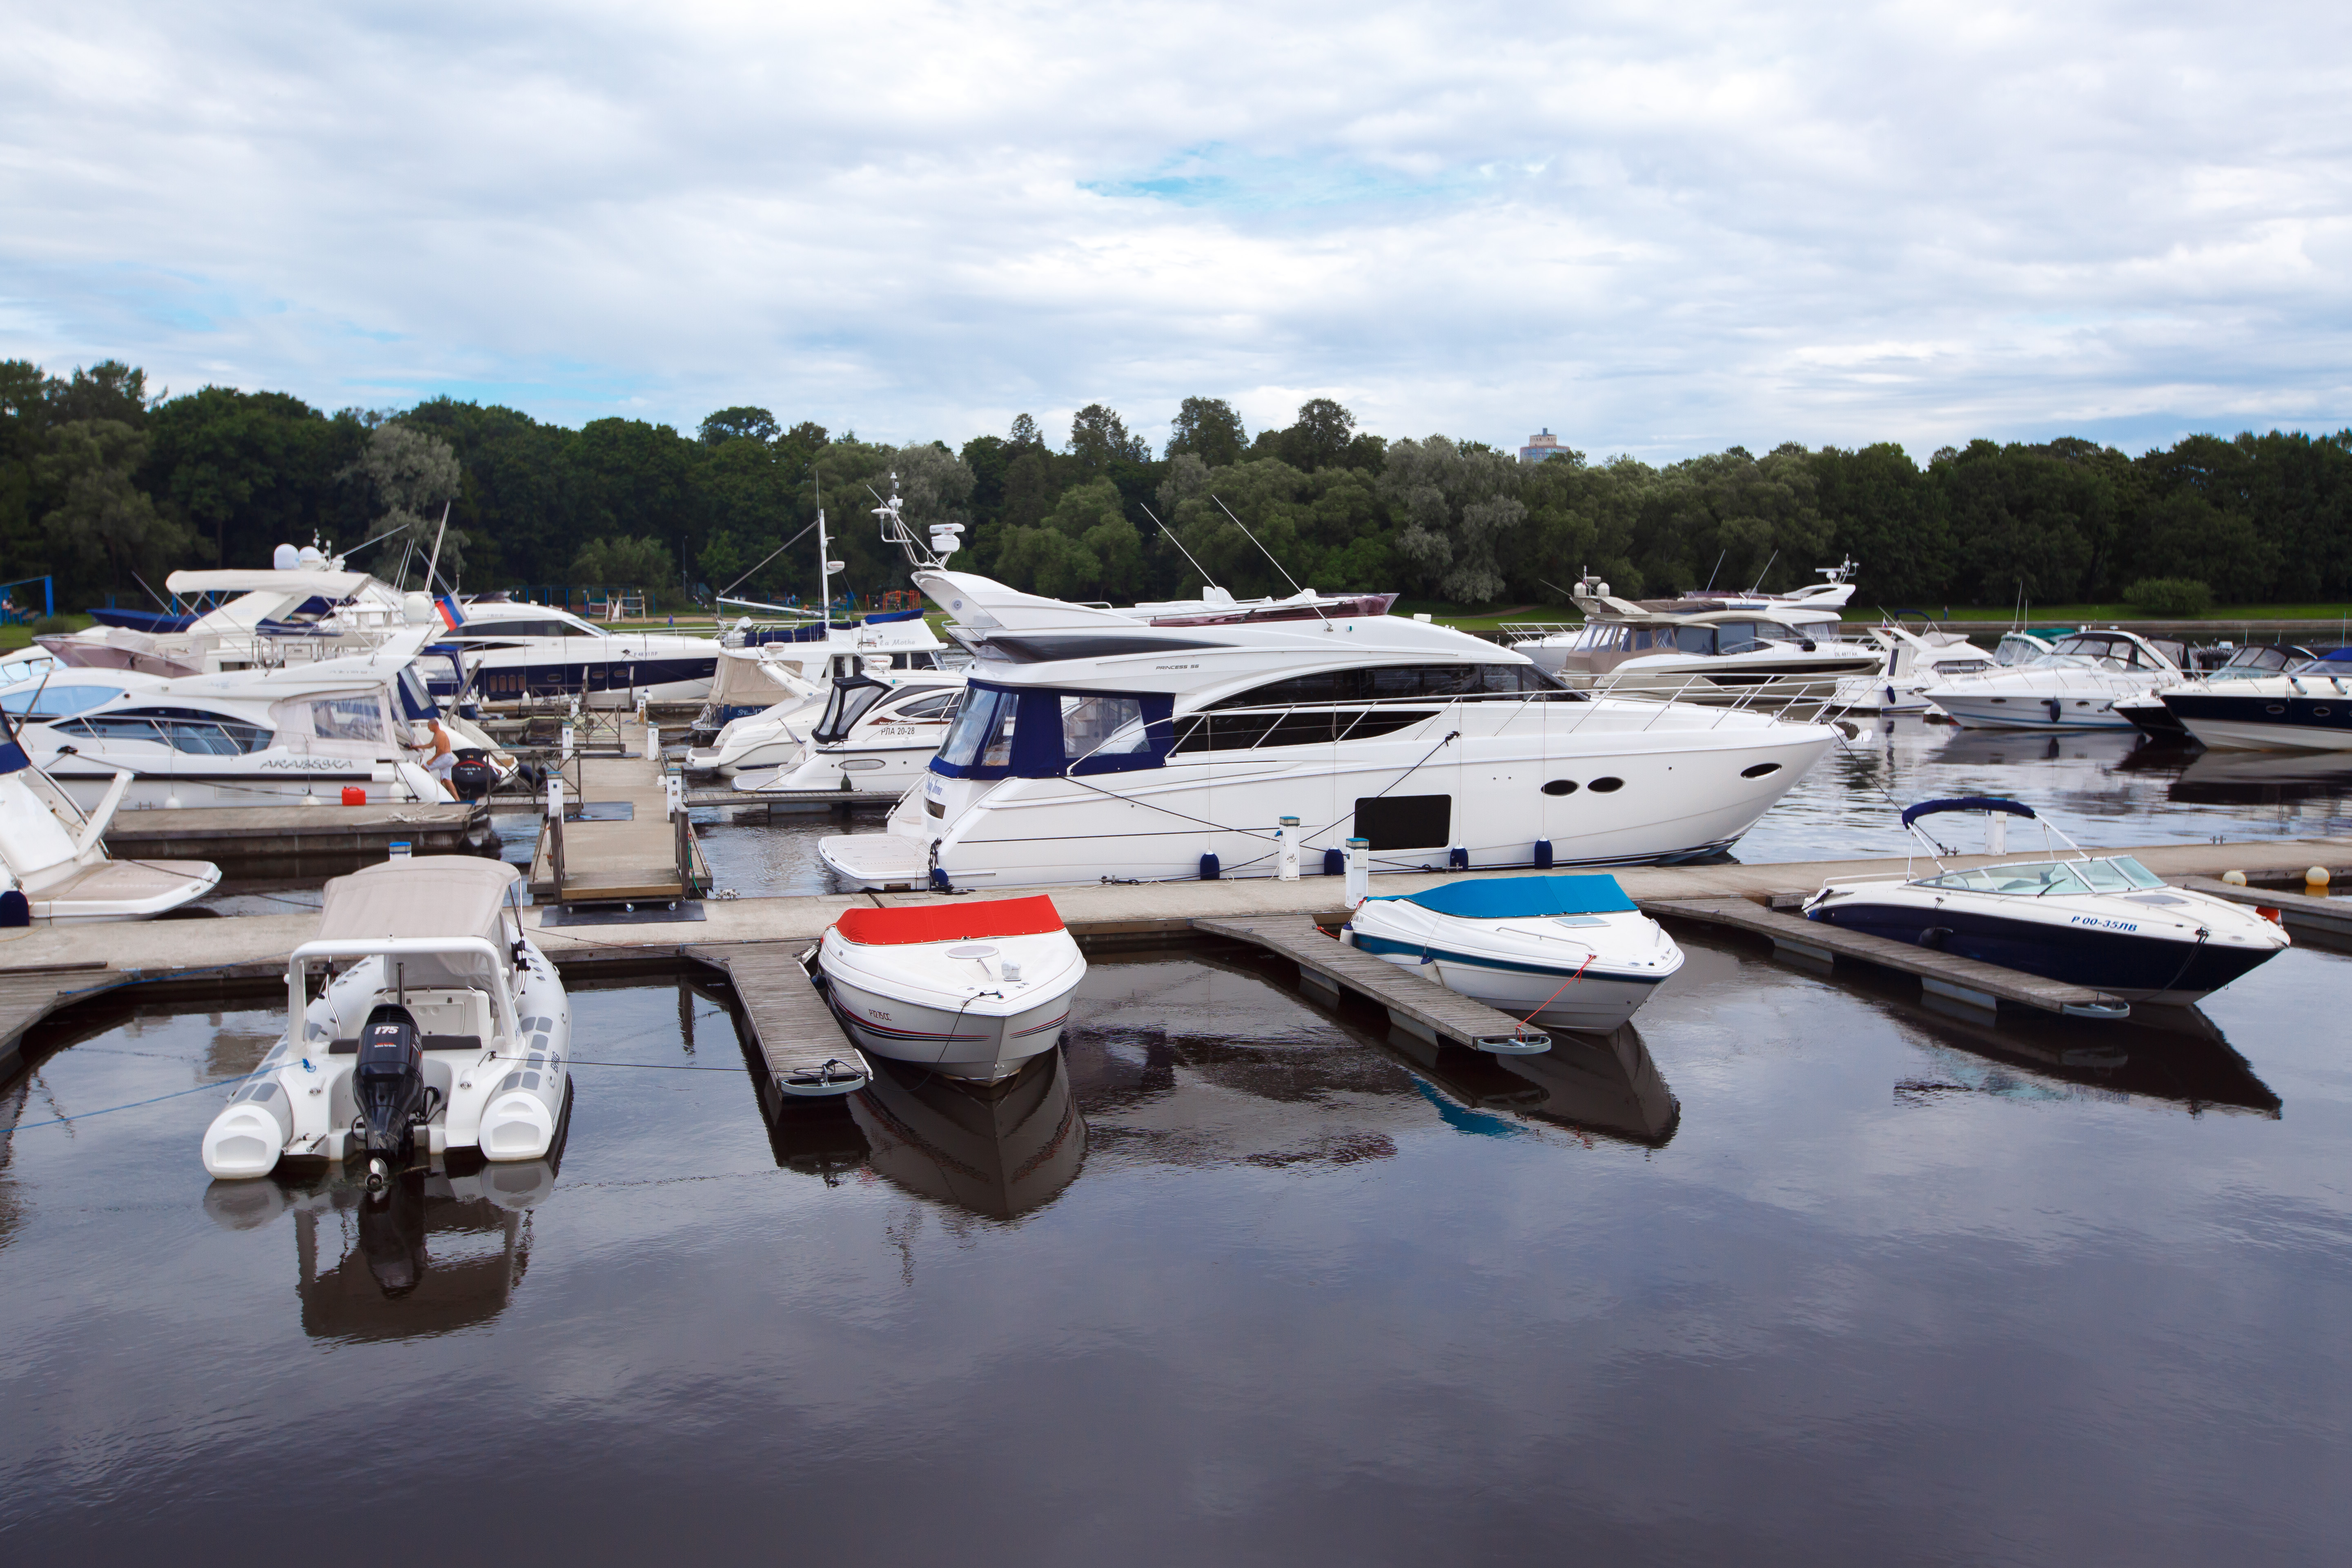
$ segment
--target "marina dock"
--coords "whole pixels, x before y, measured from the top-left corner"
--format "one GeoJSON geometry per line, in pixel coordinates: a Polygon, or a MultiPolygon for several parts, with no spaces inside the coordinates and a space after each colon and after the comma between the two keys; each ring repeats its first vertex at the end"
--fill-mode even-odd
{"type": "Polygon", "coordinates": [[[356,806],[322,802],[319,804],[151,809],[119,812],[109,826],[104,845],[115,858],[210,860],[233,878],[296,878],[333,876],[385,858],[393,842],[407,842],[415,854],[493,853],[496,841],[485,803],[373,803],[356,806]]]}
{"type": "Polygon", "coordinates": [[[700,880],[690,825],[684,812],[670,813],[667,768],[661,757],[646,755],[646,727],[626,720],[619,727],[620,745],[614,750],[574,753],[563,772],[567,785],[562,816],[545,816],[528,882],[533,899],[548,904],[673,904],[694,897],[700,880]]]}
{"type": "MultiPolygon", "coordinates": [[[[724,972],[733,987],[768,1079],[761,1094],[772,1116],[830,1060],[863,1067],[796,957],[846,909],[937,903],[949,896],[922,892],[713,900],[695,922],[647,910],[638,921],[599,921],[588,936],[562,923],[567,911],[541,905],[522,911],[536,942],[569,977],[688,963],[724,972]]],[[[1047,888],[1070,931],[1089,952],[1242,941],[1297,963],[1308,990],[1370,998],[1412,1035],[1487,1048],[1516,1032],[1512,1021],[1314,931],[1346,920],[1343,878],[1316,876],[1295,881],[1263,879],[1047,888]]],[[[85,997],[127,986],[161,986],[158,996],[251,993],[281,984],[289,953],[316,931],[315,912],[109,925],[97,946],[89,927],[29,928],[0,939],[0,1082],[16,1070],[16,1047],[37,1022],[85,997]]],[[[1916,975],[1928,991],[1984,1010],[2020,1005],[2037,1013],[2099,1016],[2104,998],[2021,974],[1821,925],[1784,912],[1828,879],[1904,873],[1899,859],[1622,868],[1614,873],[1628,894],[1654,916],[1763,939],[1800,963],[1860,962],[1916,975]]],[[[2289,922],[2337,919],[2329,900],[2272,889],[2301,887],[2307,866],[2352,876],[2352,837],[2137,847],[2123,851],[2171,882],[2286,910],[2289,922]],[[2241,870],[2255,887],[2242,889],[2207,880],[2241,870]]],[[[635,773],[611,783],[657,795],[652,762],[630,756],[598,764],[635,773]]],[[[1378,891],[1404,894],[1452,879],[1439,873],[1380,877],[1378,891]]],[[[1955,868],[1998,857],[1948,857],[1955,868]]]]}

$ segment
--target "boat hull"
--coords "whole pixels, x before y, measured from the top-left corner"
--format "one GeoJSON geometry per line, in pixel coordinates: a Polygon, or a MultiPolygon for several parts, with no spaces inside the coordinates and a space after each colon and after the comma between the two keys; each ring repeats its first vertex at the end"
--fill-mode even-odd
{"type": "Polygon", "coordinates": [[[1584,1034],[1606,1034],[1624,1025],[1653,998],[1670,973],[1630,974],[1592,966],[1580,974],[1575,965],[1559,968],[1522,964],[1360,933],[1350,933],[1351,945],[1390,963],[1430,975],[1450,991],[1536,1026],[1584,1034]]]}
{"type": "Polygon", "coordinates": [[[2042,920],[2026,921],[1951,904],[1937,908],[1894,900],[1874,900],[1865,891],[1809,914],[1825,923],[2115,994],[2126,1000],[2186,1005],[2227,985],[2273,956],[2281,948],[2199,943],[2191,935],[2122,931],[2042,920]]]}
{"type": "Polygon", "coordinates": [[[2300,696],[2286,693],[2225,695],[2207,691],[2169,693],[2164,697],[2165,707],[2191,735],[2211,749],[2242,750],[2352,751],[2352,699],[2336,694],[2300,696]]]}
{"type": "Polygon", "coordinates": [[[1064,989],[1006,1015],[987,1016],[921,1003],[845,978],[828,967],[826,991],[837,1016],[859,1049],[897,1061],[925,1067],[950,1076],[988,1081],[1007,1077],[1034,1058],[1056,1047],[1068,1016],[1076,978],[1064,989]]]}

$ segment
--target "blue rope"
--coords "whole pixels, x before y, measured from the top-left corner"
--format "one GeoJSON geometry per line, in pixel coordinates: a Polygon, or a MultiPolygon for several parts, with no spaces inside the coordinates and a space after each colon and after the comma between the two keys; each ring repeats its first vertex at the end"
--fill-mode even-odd
{"type": "Polygon", "coordinates": [[[259,1074],[264,1068],[245,1075],[114,1107],[78,1114],[73,1117],[58,1117],[48,1121],[27,1123],[19,1122],[0,1130],[0,1136],[8,1136],[17,1131],[56,1125],[124,1110],[136,1108],[208,1090],[232,1087],[259,1074]]]}

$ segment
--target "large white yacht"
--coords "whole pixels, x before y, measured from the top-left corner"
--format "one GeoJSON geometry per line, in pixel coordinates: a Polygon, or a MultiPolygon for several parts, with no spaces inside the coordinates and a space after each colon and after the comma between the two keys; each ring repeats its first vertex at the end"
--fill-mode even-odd
{"type": "Polygon", "coordinates": [[[279,547],[274,568],[176,571],[164,580],[173,595],[192,600],[222,596],[212,608],[178,615],[100,612],[100,624],[74,633],[43,635],[35,640],[69,667],[121,669],[171,677],[236,672],[341,658],[369,647],[411,625],[440,625],[424,595],[404,595],[366,573],[344,570],[341,560],[325,558],[316,548],[279,547]]]}
{"type": "Polygon", "coordinates": [[[1877,674],[1886,656],[1874,645],[1846,641],[1835,606],[1803,601],[1696,599],[1628,601],[1610,595],[1607,584],[1580,580],[1572,598],[1587,617],[1584,626],[1515,641],[1514,648],[1571,688],[1747,706],[1764,702],[1827,701],[1842,680],[1877,674]]]}
{"type": "Polygon", "coordinates": [[[1839,711],[1892,713],[1924,712],[1929,706],[1925,690],[1956,677],[1987,672],[1996,668],[1991,656],[1958,633],[1890,623],[1867,629],[1865,636],[1885,650],[1885,665],[1873,675],[1850,677],[1839,682],[1830,706],[1839,711]]]}
{"type": "Polygon", "coordinates": [[[2081,631],[2061,637],[2041,659],[1945,680],[1925,690],[1927,700],[1965,727],[2018,729],[2132,729],[2132,719],[2115,710],[2116,700],[2182,681],[2190,660],[2184,641],[2151,638],[2131,632],[2110,628],[2081,631]]]}
{"type": "Polygon", "coordinates": [[[1386,615],[1178,627],[1017,592],[983,577],[932,567],[917,571],[916,583],[955,618],[950,631],[976,654],[965,702],[925,781],[893,810],[885,833],[824,838],[819,855],[851,887],[971,887],[1276,874],[1282,832],[1313,868],[1334,869],[1350,837],[1367,838],[1374,869],[1642,863],[1704,857],[1732,845],[1833,743],[1834,731],[1756,713],[1566,691],[1520,655],[1451,629],[1386,615]]]}
{"type": "Polygon", "coordinates": [[[0,691],[0,706],[24,716],[18,737],[33,761],[84,809],[94,809],[119,773],[131,773],[125,806],[265,805],[304,798],[340,803],[346,789],[362,790],[369,801],[445,801],[451,797],[415,761],[414,725],[438,716],[458,747],[497,755],[494,743],[461,720],[439,713],[413,662],[429,630],[410,627],[367,652],[281,668],[163,678],[135,671],[71,668],[0,691]]]}
{"type": "Polygon", "coordinates": [[[966,689],[966,671],[933,670],[880,671],[838,677],[815,716],[798,725],[798,740],[775,765],[721,769],[733,773],[733,788],[744,793],[824,790],[845,795],[897,797],[925,777],[929,761],[942,743],[966,689]]]}

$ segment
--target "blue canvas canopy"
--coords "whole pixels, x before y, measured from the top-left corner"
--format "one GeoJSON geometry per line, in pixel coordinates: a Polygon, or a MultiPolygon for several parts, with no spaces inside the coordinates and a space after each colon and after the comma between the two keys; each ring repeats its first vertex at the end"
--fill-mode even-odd
{"type": "Polygon", "coordinates": [[[1901,815],[1901,825],[1908,828],[1916,818],[1927,816],[1957,812],[1995,812],[2032,819],[2036,817],[2035,811],[2021,803],[1997,797],[1969,796],[1925,801],[1906,808],[1901,815]]]}
{"type": "Polygon", "coordinates": [[[1434,912],[1465,919],[1538,918],[1554,915],[1631,912],[1638,907],[1623,892],[1613,875],[1543,876],[1451,882],[1417,893],[1381,897],[1412,902],[1434,912]]]}

